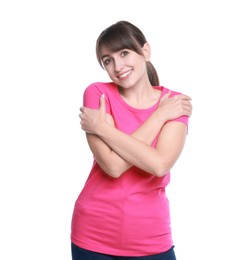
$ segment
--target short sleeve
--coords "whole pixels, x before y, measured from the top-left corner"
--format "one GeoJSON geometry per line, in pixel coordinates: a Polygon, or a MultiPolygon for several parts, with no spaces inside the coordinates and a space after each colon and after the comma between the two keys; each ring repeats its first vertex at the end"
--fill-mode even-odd
{"type": "MultiPolygon", "coordinates": [[[[182,116],[175,119],[171,120],[170,121],[170,122],[175,121],[184,123],[188,128],[189,118],[188,116],[182,116]]],[[[179,92],[172,91],[171,96],[172,97],[176,95],[182,94],[179,92]]]]}
{"type": "Polygon", "coordinates": [[[172,121],[182,122],[183,123],[187,125],[188,127],[188,123],[189,119],[188,116],[183,116],[179,117],[175,119],[171,120],[172,121]]]}
{"type": "Polygon", "coordinates": [[[105,86],[104,86],[100,83],[93,83],[86,88],[83,95],[83,106],[88,108],[95,109],[99,109],[100,105],[100,98],[102,94],[105,94],[106,106],[106,112],[109,113],[110,113],[110,107],[108,102],[108,98],[106,92],[105,86]]]}
{"type": "Polygon", "coordinates": [[[83,106],[93,109],[98,109],[99,107],[100,97],[102,94],[101,90],[94,84],[90,84],[85,90],[83,96],[83,106]]]}

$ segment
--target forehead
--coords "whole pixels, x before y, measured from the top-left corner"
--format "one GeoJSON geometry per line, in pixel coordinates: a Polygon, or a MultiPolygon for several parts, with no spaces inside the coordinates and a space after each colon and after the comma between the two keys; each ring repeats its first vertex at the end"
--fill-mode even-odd
{"type": "Polygon", "coordinates": [[[101,47],[101,52],[100,50],[101,56],[101,58],[108,56],[109,56],[120,51],[124,49],[125,48],[122,48],[118,50],[112,50],[109,48],[105,46],[101,47]]]}
{"type": "Polygon", "coordinates": [[[113,53],[113,51],[111,49],[106,46],[102,46],[100,50],[101,55],[104,56],[102,55],[113,53]]]}

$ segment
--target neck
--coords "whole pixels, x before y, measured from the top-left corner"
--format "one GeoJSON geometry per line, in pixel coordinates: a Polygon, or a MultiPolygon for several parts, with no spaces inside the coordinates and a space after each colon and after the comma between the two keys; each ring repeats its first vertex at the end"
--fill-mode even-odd
{"type": "Polygon", "coordinates": [[[126,103],[133,107],[143,109],[143,108],[147,108],[155,104],[159,99],[161,94],[160,90],[153,88],[150,83],[148,84],[142,84],[141,86],[137,86],[126,89],[124,88],[118,87],[118,89],[122,98],[123,98],[126,103]]]}

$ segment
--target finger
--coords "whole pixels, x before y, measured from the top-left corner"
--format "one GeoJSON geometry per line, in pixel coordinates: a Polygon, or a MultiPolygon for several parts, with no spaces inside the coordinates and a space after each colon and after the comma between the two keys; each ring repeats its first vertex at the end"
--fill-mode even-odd
{"type": "Polygon", "coordinates": [[[168,98],[171,96],[172,91],[170,89],[168,93],[166,93],[166,94],[168,98]]]}
{"type": "Polygon", "coordinates": [[[100,98],[100,108],[102,111],[106,113],[105,97],[105,96],[103,93],[100,98]]]}
{"type": "Polygon", "coordinates": [[[192,107],[188,104],[184,104],[183,106],[183,110],[188,111],[191,113],[192,111],[192,107]]]}
{"type": "Polygon", "coordinates": [[[162,101],[170,97],[171,93],[171,91],[167,92],[169,93],[164,94],[164,96],[159,100],[162,101]]]}
{"type": "Polygon", "coordinates": [[[80,106],[80,110],[82,113],[84,108],[82,106],[81,108],[80,106]]]}
{"type": "Polygon", "coordinates": [[[172,98],[175,100],[191,100],[191,97],[187,95],[183,94],[176,94],[178,95],[174,95],[172,98]]]}
{"type": "Polygon", "coordinates": [[[192,107],[187,105],[188,106],[185,106],[184,110],[186,110],[188,116],[191,116],[192,114],[192,107]]]}
{"type": "Polygon", "coordinates": [[[179,95],[177,96],[183,99],[190,100],[191,100],[191,97],[187,95],[183,94],[179,94],[181,95],[179,95]]]}
{"type": "Polygon", "coordinates": [[[162,97],[169,98],[171,95],[172,91],[170,90],[162,97]]]}
{"type": "Polygon", "coordinates": [[[183,102],[181,103],[189,106],[192,107],[192,104],[190,100],[186,100],[184,99],[180,101],[183,102]]]}

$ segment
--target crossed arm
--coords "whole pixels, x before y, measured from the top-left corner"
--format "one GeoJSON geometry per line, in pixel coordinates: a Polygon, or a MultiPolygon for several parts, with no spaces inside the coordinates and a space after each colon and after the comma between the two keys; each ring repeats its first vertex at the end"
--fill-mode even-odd
{"type": "Polygon", "coordinates": [[[85,108],[81,108],[81,113],[80,115],[82,128],[87,134],[87,139],[91,150],[102,169],[109,175],[116,178],[122,175],[128,169],[134,165],[139,168],[156,176],[162,176],[170,170],[178,158],[183,148],[187,132],[187,126],[182,123],[174,121],[166,123],[168,119],[171,120],[183,115],[190,116],[192,111],[192,107],[190,101],[190,97],[183,95],[179,95],[169,98],[169,94],[163,97],[157,110],[134,132],[130,135],[124,133],[114,127],[113,119],[110,115],[106,114],[105,103],[104,97],[101,96],[100,103],[100,108],[96,110],[85,108]],[[159,132],[160,133],[156,147],[154,149],[151,144],[159,132]]]}

